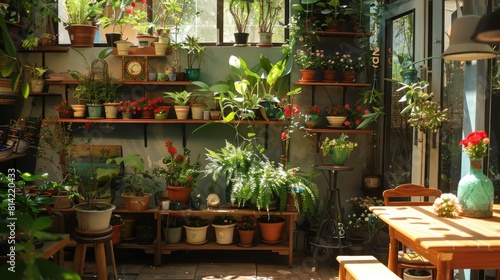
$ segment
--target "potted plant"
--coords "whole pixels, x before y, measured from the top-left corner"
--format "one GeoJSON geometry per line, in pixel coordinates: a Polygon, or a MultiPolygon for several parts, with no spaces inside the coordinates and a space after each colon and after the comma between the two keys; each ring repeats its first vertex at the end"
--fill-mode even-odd
{"type": "Polygon", "coordinates": [[[92,47],[94,42],[94,38],[97,32],[98,28],[90,23],[101,14],[104,5],[107,1],[98,1],[94,3],[89,0],[65,0],[64,5],[68,18],[65,24],[68,32],[72,47],[92,47]]]}
{"type": "Polygon", "coordinates": [[[257,221],[254,215],[246,215],[246,216],[242,216],[237,222],[236,227],[238,230],[240,241],[239,245],[246,247],[254,245],[253,239],[254,239],[255,230],[257,226],[257,221]]]}
{"type": "Polygon", "coordinates": [[[212,228],[213,226],[215,230],[216,240],[217,244],[225,245],[233,243],[233,239],[234,229],[236,225],[236,220],[232,217],[228,215],[221,216],[217,215],[218,216],[215,216],[212,222],[212,228]]]}
{"type": "Polygon", "coordinates": [[[186,233],[186,242],[190,244],[196,245],[200,245],[205,243],[208,241],[206,237],[207,231],[209,224],[207,219],[204,219],[198,216],[190,216],[187,221],[187,222],[184,226],[186,233]]]}
{"type": "Polygon", "coordinates": [[[349,240],[354,243],[361,245],[372,243],[378,246],[382,242],[378,241],[379,231],[386,227],[386,224],[375,216],[368,208],[372,206],[384,206],[384,200],[376,197],[364,196],[366,197],[353,197],[346,200],[351,206],[351,212],[347,216],[347,222],[346,220],[349,240]]]}
{"type": "Polygon", "coordinates": [[[188,104],[190,97],[192,93],[185,90],[181,91],[175,92],[164,92],[164,96],[173,99],[175,105],[174,106],[175,114],[176,112],[177,119],[187,119],[190,107],[188,104]]]}
{"type": "Polygon", "coordinates": [[[169,37],[172,29],[177,29],[173,31],[178,32],[178,27],[182,24],[184,13],[187,7],[188,7],[187,0],[161,0],[156,3],[153,7],[153,13],[154,17],[153,24],[155,25],[159,40],[158,41],[162,43],[170,44],[170,39],[169,37]]]}
{"type": "Polygon", "coordinates": [[[98,19],[98,23],[105,29],[110,26],[112,26],[111,32],[105,34],[107,42],[108,47],[116,47],[115,41],[120,41],[127,23],[125,19],[125,7],[129,5],[134,0],[107,0],[104,9],[102,16],[98,19]]]}
{"type": "Polygon", "coordinates": [[[327,136],[321,144],[321,149],[324,156],[330,155],[332,159],[333,165],[344,165],[345,160],[350,157],[350,155],[355,147],[357,147],[358,144],[349,140],[346,134],[342,133],[340,137],[336,139],[330,140],[327,136]]]}
{"type": "Polygon", "coordinates": [[[321,67],[322,51],[320,50],[314,50],[314,46],[310,44],[306,44],[299,49],[298,48],[294,57],[295,61],[300,68],[300,72],[302,77],[300,81],[307,82],[314,81],[315,79],[316,70],[321,67]]]}
{"type": "Polygon", "coordinates": [[[117,214],[112,214],[110,221],[110,225],[112,226],[112,234],[113,232],[112,241],[113,245],[116,245],[121,243],[121,233],[122,227],[124,223],[123,219],[122,219],[121,215],[117,214]]]}
{"type": "Polygon", "coordinates": [[[278,16],[282,10],[283,0],[258,0],[259,10],[258,20],[260,40],[260,44],[265,45],[270,45],[272,41],[272,36],[274,27],[279,17],[278,16]]]}
{"type": "Polygon", "coordinates": [[[327,1],[325,6],[323,10],[321,10],[321,14],[326,16],[324,25],[322,26],[326,26],[328,31],[337,32],[341,31],[343,22],[344,21],[342,17],[343,13],[343,11],[340,6],[340,0],[330,0],[328,1],[327,1]]]}
{"type": "MultiPolygon", "coordinates": [[[[113,163],[119,165],[123,164],[128,171],[126,170],[122,176],[123,187],[128,191],[122,193],[121,195],[124,201],[125,209],[132,211],[142,211],[148,208],[151,200],[152,194],[158,185],[158,184],[150,174],[146,171],[143,158],[138,154],[129,154],[124,157],[115,157],[106,161],[107,164],[113,163]]],[[[111,170],[107,175],[112,176],[117,174],[111,170]]]]}
{"type": "Polygon", "coordinates": [[[348,18],[348,20],[351,24],[352,29],[357,32],[363,32],[367,27],[366,25],[370,23],[370,18],[376,16],[377,14],[371,10],[376,6],[374,5],[378,5],[378,1],[370,0],[353,0],[349,2],[347,7],[343,10],[343,14],[348,18]]]}
{"type": "Polygon", "coordinates": [[[335,104],[336,105],[331,105],[326,107],[326,114],[327,114],[326,118],[328,122],[331,127],[340,127],[344,126],[344,123],[347,117],[349,107],[348,103],[347,105],[335,104]]]}
{"type": "Polygon", "coordinates": [[[130,100],[125,100],[127,101],[122,101],[116,106],[119,113],[120,111],[123,119],[130,119],[134,117],[132,116],[137,114],[137,112],[136,101],[130,100]]]}
{"type": "Polygon", "coordinates": [[[31,77],[30,84],[32,93],[41,93],[43,89],[44,85],[44,81],[43,77],[44,73],[48,70],[44,67],[38,67],[36,63],[32,65],[26,65],[25,67],[29,72],[31,77]]]}
{"type": "Polygon", "coordinates": [[[167,222],[164,228],[165,239],[166,243],[179,243],[181,240],[183,227],[182,226],[181,220],[178,216],[174,215],[169,215],[167,219],[167,222]]]}
{"type": "Polygon", "coordinates": [[[156,37],[151,35],[150,30],[154,26],[152,22],[148,20],[148,11],[150,8],[147,4],[147,0],[143,0],[139,2],[132,1],[125,11],[125,21],[133,27],[137,31],[137,35],[138,43],[139,47],[147,47],[152,46],[152,44],[156,39],[156,37]]]}
{"type": "Polygon", "coordinates": [[[278,244],[281,242],[281,238],[282,230],[286,221],[283,217],[272,215],[266,215],[258,218],[258,223],[262,238],[262,242],[266,244],[278,244]]]}
{"type": "Polygon", "coordinates": [[[198,81],[202,62],[203,53],[205,52],[205,47],[200,45],[198,42],[199,38],[192,36],[187,35],[185,42],[182,45],[183,48],[187,50],[187,61],[186,76],[189,81],[198,81]],[[196,66],[195,62],[198,62],[196,66]]]}
{"type": "Polygon", "coordinates": [[[183,154],[178,153],[171,140],[167,140],[165,144],[168,154],[168,156],[162,159],[163,166],[154,168],[153,173],[154,175],[165,179],[169,198],[171,200],[176,200],[181,202],[185,206],[189,205],[192,189],[193,187],[197,187],[197,179],[200,173],[200,154],[193,163],[191,160],[191,151],[185,147],[183,154]]]}
{"type": "Polygon", "coordinates": [[[249,0],[228,0],[229,4],[229,11],[232,16],[238,33],[234,33],[235,39],[235,44],[244,46],[247,44],[249,35],[246,31],[250,18],[250,13],[251,15],[253,1],[249,0]]]}
{"type": "Polygon", "coordinates": [[[61,103],[55,106],[56,110],[58,113],[59,114],[59,118],[63,119],[68,118],[72,118],[73,116],[73,110],[71,106],[67,100],[63,100],[61,103]]]}
{"type": "Polygon", "coordinates": [[[99,88],[103,93],[103,104],[105,112],[105,117],[108,119],[116,119],[118,111],[116,107],[120,104],[116,100],[116,95],[117,91],[123,84],[118,83],[118,79],[114,78],[110,74],[106,72],[102,77],[103,78],[98,80],[100,84],[99,88]]]}
{"type": "Polygon", "coordinates": [[[312,105],[314,106],[308,106],[308,107],[305,113],[305,123],[308,128],[314,128],[318,127],[321,123],[322,117],[321,115],[322,109],[321,107],[317,105],[312,105]]]}
{"type": "Polygon", "coordinates": [[[135,102],[135,109],[139,112],[141,116],[140,117],[144,119],[153,119],[154,117],[154,110],[163,103],[163,99],[160,97],[156,98],[152,98],[142,97],[140,99],[135,102]]]}
{"type": "Polygon", "coordinates": [[[342,82],[343,82],[349,83],[356,82],[356,77],[359,72],[363,71],[366,67],[366,65],[363,58],[359,56],[357,58],[353,58],[350,54],[344,54],[340,57],[339,62],[339,69],[342,73],[342,82]]]}

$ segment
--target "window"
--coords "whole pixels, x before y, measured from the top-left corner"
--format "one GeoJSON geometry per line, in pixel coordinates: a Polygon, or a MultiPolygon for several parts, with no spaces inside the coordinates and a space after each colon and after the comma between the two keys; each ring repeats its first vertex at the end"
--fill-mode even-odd
{"type": "MultiPolygon", "coordinates": [[[[234,44],[234,38],[233,33],[236,32],[236,27],[228,8],[231,0],[175,0],[178,2],[187,2],[187,7],[183,8],[182,22],[180,30],[171,33],[171,39],[175,41],[182,42],[187,35],[199,37],[201,43],[218,44],[234,44]]],[[[282,0],[282,5],[276,26],[274,27],[273,42],[283,43],[285,40],[285,29],[283,25],[288,20],[288,11],[289,1],[282,0]]],[[[249,24],[247,30],[249,34],[249,43],[255,43],[259,41],[258,26],[258,20],[259,0],[255,0],[252,5],[249,24]]],[[[63,23],[67,18],[63,2],[65,0],[59,0],[59,14],[62,20],[58,25],[59,34],[59,44],[71,44],[63,23]]],[[[158,8],[161,0],[147,0],[149,17],[150,21],[154,21],[157,18],[154,13],[158,8]]],[[[111,26],[104,30],[99,30],[95,40],[97,44],[106,42],[105,33],[110,32],[111,26]]],[[[125,30],[123,37],[133,41],[136,32],[130,24],[125,30]]],[[[136,0],[137,6],[141,6],[141,0],[136,0]]]]}

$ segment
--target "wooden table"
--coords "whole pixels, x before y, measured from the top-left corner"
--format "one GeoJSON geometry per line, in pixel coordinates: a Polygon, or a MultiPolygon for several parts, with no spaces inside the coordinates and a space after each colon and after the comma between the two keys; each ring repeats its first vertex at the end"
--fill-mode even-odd
{"type": "Polygon", "coordinates": [[[389,225],[390,240],[388,268],[397,274],[398,240],[404,244],[426,258],[437,267],[437,280],[451,280],[450,269],[496,269],[496,279],[500,280],[500,205],[494,205],[493,218],[483,219],[460,217],[456,219],[439,217],[433,213],[432,206],[376,206],[370,207],[371,211],[389,225]]]}

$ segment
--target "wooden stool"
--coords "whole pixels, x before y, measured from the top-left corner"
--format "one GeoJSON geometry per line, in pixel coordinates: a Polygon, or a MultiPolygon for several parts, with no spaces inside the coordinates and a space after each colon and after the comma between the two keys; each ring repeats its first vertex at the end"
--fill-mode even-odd
{"type": "Polygon", "coordinates": [[[98,280],[107,280],[107,271],[106,267],[107,263],[106,255],[105,244],[109,244],[109,251],[115,279],[118,279],[114,255],[112,240],[112,230],[110,226],[110,229],[103,232],[94,233],[92,232],[80,232],[77,228],[73,238],[77,243],[73,266],[73,270],[82,276],[86,254],[86,250],[89,243],[94,245],[96,267],[98,280]]]}

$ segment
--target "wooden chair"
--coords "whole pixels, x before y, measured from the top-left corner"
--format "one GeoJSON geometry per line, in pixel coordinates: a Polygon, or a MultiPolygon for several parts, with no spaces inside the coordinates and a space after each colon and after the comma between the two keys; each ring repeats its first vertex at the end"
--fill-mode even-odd
{"type": "MultiPolygon", "coordinates": [[[[385,190],[383,193],[384,203],[387,206],[420,206],[433,205],[433,201],[428,200],[432,197],[436,198],[442,195],[441,190],[435,189],[430,189],[420,185],[412,184],[404,184],[398,186],[394,189],[385,190]],[[420,198],[420,201],[412,201],[412,198],[420,198]]],[[[399,251],[398,260],[398,276],[402,278],[404,269],[408,268],[415,269],[427,269],[432,270],[432,279],[436,279],[436,275],[437,271],[435,266],[430,263],[429,261],[418,254],[409,250],[401,243],[402,250],[399,251]]]]}

